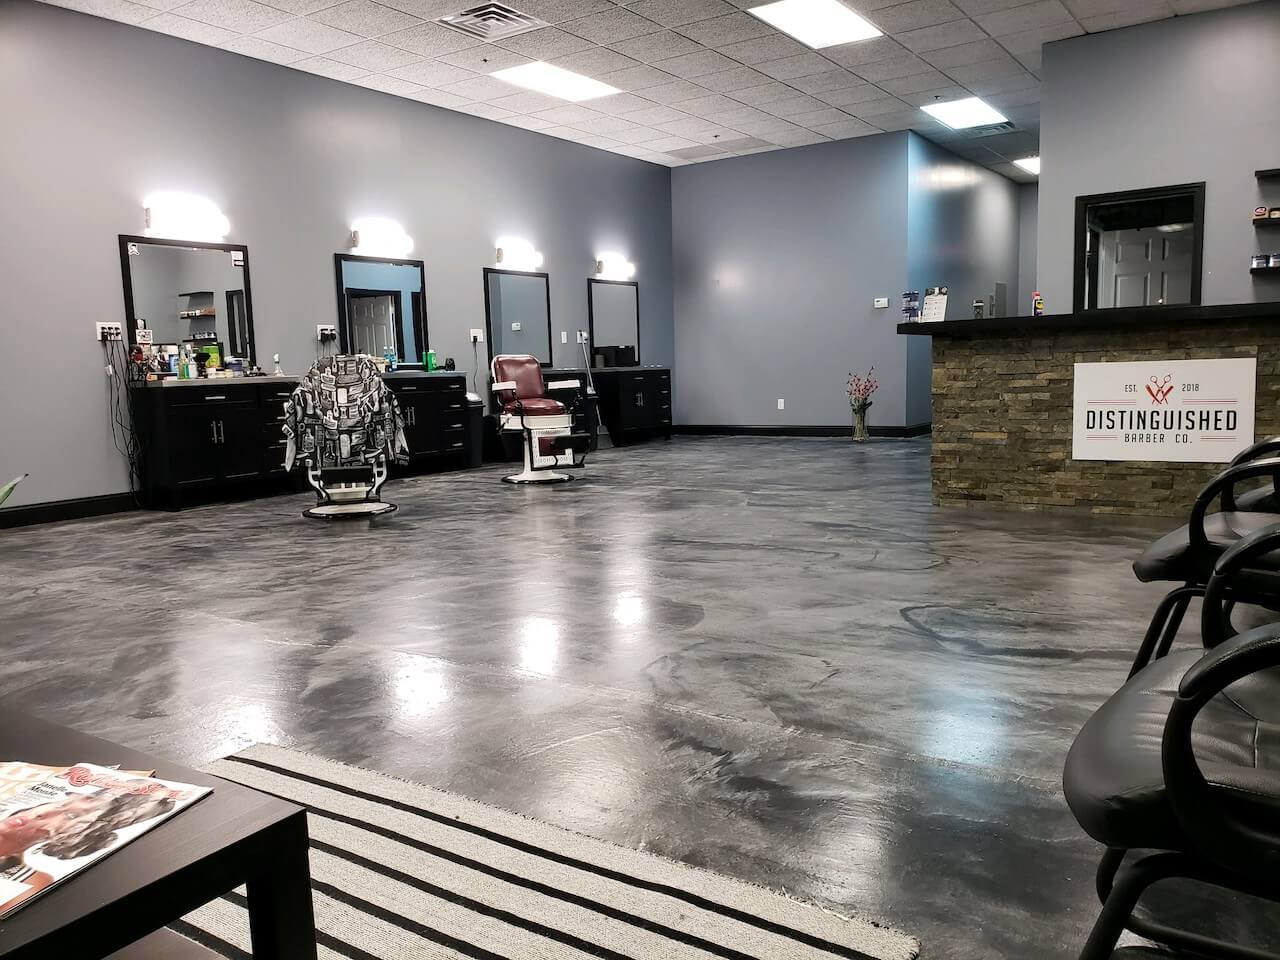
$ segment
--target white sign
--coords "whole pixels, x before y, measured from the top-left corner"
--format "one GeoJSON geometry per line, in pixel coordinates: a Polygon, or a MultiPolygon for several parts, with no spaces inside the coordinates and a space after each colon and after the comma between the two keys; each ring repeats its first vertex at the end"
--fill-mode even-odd
{"type": "Polygon", "coordinates": [[[1073,460],[1204,462],[1224,463],[1254,441],[1256,359],[1183,360],[1074,364],[1073,460]]]}

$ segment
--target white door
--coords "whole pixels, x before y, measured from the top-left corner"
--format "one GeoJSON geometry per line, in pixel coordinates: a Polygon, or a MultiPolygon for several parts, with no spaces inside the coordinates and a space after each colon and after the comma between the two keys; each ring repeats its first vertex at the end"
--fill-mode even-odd
{"type": "Polygon", "coordinates": [[[1192,263],[1192,232],[1189,225],[1180,225],[1185,228],[1171,231],[1154,228],[1144,228],[1110,231],[1101,233],[1098,307],[1130,307],[1163,304],[1185,304],[1190,302],[1192,263]]]}
{"type": "Polygon", "coordinates": [[[395,329],[396,319],[393,295],[383,295],[371,297],[351,297],[352,352],[380,356],[389,348],[396,352],[395,329]]]}

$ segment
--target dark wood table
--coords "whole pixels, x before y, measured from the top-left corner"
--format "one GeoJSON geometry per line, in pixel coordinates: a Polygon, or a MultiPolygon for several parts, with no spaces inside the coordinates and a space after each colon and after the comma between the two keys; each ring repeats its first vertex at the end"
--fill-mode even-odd
{"type": "Polygon", "coordinates": [[[155,772],[160,778],[213,787],[208,796],[0,922],[0,960],[186,960],[217,955],[161,929],[200,906],[246,883],[254,960],[317,960],[304,809],[222,779],[0,707],[0,759],[65,766],[81,761],[155,772]]]}

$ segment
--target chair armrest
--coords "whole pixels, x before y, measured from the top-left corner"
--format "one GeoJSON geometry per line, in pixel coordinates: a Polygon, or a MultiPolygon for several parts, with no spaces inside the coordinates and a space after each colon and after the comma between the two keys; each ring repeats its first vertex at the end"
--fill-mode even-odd
{"type": "MultiPolygon", "coordinates": [[[[1280,436],[1275,436],[1256,442],[1235,456],[1228,465],[1232,467],[1265,457],[1280,453],[1280,436]]],[[[1222,505],[1224,510],[1232,510],[1236,508],[1234,487],[1222,491],[1222,505]]],[[[1280,475],[1273,479],[1273,487],[1280,493],[1280,475]]]]}
{"type": "Polygon", "coordinates": [[[1206,654],[1184,674],[1165,724],[1162,740],[1162,765],[1166,789],[1174,813],[1191,843],[1200,854],[1221,867],[1255,879],[1272,881],[1280,861],[1280,830],[1260,828],[1258,824],[1274,825],[1277,821],[1274,811],[1251,822],[1246,817],[1251,799],[1261,807],[1280,807],[1280,788],[1273,773],[1242,768],[1238,784],[1211,786],[1195,758],[1192,742],[1192,726],[1200,710],[1229,685],[1259,671],[1280,665],[1280,624],[1269,624],[1232,638],[1206,654]],[[1233,788],[1241,801],[1225,804],[1223,793],[1233,788]]]}
{"type": "MultiPolygon", "coordinates": [[[[1202,642],[1207,649],[1216,647],[1235,634],[1230,622],[1232,590],[1238,577],[1261,557],[1280,550],[1280,522],[1259,530],[1235,543],[1218,558],[1206,586],[1201,609],[1201,624],[1202,642]]],[[[1280,579],[1280,563],[1272,568],[1280,579]]]]}
{"type": "Polygon", "coordinates": [[[560,380],[548,382],[544,385],[546,389],[578,389],[581,385],[580,379],[572,379],[570,380],[560,380]]]}
{"type": "Polygon", "coordinates": [[[1224,491],[1233,490],[1238,483],[1259,477],[1268,476],[1275,478],[1280,475],[1280,458],[1269,458],[1247,462],[1230,467],[1213,478],[1200,492],[1192,509],[1188,526],[1191,546],[1196,552],[1208,549],[1208,540],[1204,530],[1204,519],[1210,505],[1224,491]]]}
{"type": "Polygon", "coordinates": [[[493,392],[510,391],[515,391],[517,388],[517,383],[513,381],[502,381],[500,382],[494,382],[491,388],[493,392]]]}

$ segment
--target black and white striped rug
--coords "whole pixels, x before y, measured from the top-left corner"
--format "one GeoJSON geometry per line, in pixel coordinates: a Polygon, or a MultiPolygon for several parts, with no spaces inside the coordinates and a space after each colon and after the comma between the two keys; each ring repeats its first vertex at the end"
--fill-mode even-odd
{"type": "MultiPolygon", "coordinates": [[[[469,799],[290,750],[261,745],[207,767],[211,773],[296,802],[308,808],[312,881],[321,960],[581,960],[592,957],[614,960],[913,960],[920,948],[913,938],[867,921],[845,917],[748,884],[504,812],[469,799]]],[[[232,960],[250,960],[246,903],[242,889],[195,911],[174,927],[181,933],[232,960]]]]}

